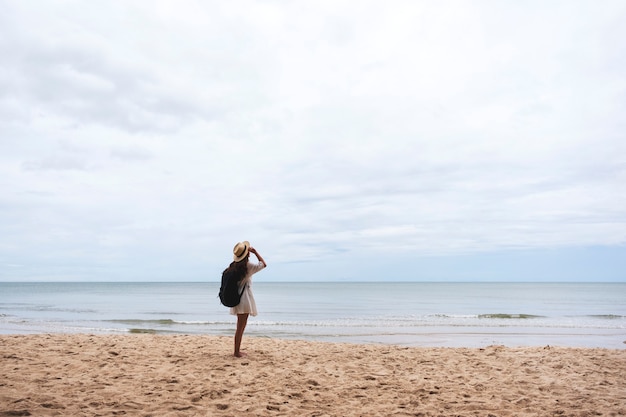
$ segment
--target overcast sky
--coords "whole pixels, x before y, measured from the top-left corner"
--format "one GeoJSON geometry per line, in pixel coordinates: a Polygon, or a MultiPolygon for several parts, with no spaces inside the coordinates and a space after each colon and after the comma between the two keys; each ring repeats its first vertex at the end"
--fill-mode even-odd
{"type": "Polygon", "coordinates": [[[43,280],[133,280],[216,281],[231,259],[235,242],[249,239],[270,264],[258,280],[626,280],[626,2],[622,1],[247,1],[0,1],[0,281],[43,280]]]}

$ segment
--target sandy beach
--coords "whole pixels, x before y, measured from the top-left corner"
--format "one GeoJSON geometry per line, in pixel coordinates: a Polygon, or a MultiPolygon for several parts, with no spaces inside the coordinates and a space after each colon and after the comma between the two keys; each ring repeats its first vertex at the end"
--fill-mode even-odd
{"type": "Polygon", "coordinates": [[[43,334],[39,335],[0,336],[0,416],[97,416],[126,415],[151,416],[488,416],[626,416],[626,350],[584,349],[550,347],[516,348],[493,346],[482,348],[411,348],[395,346],[323,343],[244,337],[245,359],[232,358],[232,338],[207,336],[43,334]]]}

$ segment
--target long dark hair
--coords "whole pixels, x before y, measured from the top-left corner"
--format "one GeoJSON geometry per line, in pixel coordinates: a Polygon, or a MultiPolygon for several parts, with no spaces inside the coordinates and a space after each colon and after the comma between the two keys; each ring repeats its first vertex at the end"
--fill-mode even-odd
{"type": "Polygon", "coordinates": [[[233,261],[226,270],[229,270],[233,273],[236,278],[236,281],[239,282],[247,275],[248,267],[248,256],[247,256],[239,262],[233,261]]]}

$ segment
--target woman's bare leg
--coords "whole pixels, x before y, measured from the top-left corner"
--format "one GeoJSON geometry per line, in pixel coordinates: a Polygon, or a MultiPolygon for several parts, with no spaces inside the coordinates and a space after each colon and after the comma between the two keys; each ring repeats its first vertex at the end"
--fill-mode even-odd
{"type": "Polygon", "coordinates": [[[237,314],[237,325],[234,342],[234,357],[241,357],[245,354],[240,351],[241,343],[243,335],[247,322],[249,314],[237,314]]]}

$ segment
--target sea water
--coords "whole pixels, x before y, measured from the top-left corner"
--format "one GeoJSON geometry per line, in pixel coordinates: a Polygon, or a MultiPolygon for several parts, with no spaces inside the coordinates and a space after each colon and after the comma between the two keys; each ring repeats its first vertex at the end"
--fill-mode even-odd
{"type": "MultiPolygon", "coordinates": [[[[513,346],[555,345],[581,347],[626,348],[626,283],[471,283],[377,282],[373,283],[303,282],[254,282],[253,290],[260,315],[249,319],[246,335],[250,336],[355,343],[377,343],[419,346],[477,347],[498,344],[513,346]]],[[[226,307],[221,306],[217,297],[220,283],[0,283],[0,334],[50,333],[136,333],[232,335],[236,319],[226,307]]]]}

